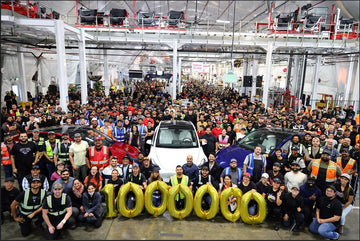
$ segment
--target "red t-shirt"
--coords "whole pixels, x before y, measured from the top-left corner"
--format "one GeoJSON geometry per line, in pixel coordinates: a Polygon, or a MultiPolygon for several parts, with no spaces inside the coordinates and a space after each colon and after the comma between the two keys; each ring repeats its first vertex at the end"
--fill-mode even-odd
{"type": "MultiPolygon", "coordinates": [[[[95,184],[96,188],[97,189],[99,189],[100,185],[100,184],[103,180],[103,179],[100,175],[99,177],[100,181],[98,183],[97,180],[96,181],[95,177],[92,177],[89,182],[89,183],[92,182],[95,184]]],[[[87,185],[88,183],[88,176],[87,176],[84,181],[84,184],[87,185]]],[[[98,190],[99,191],[101,190],[98,190]]]]}
{"type": "Polygon", "coordinates": [[[217,136],[221,135],[223,129],[221,128],[217,129],[217,127],[216,127],[212,129],[211,134],[212,134],[216,137],[219,137],[217,136]]]}

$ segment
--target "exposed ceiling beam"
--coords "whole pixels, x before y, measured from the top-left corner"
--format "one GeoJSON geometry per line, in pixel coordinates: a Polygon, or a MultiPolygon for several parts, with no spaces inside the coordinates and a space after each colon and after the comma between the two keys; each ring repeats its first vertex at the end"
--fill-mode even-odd
{"type": "Polygon", "coordinates": [[[200,20],[202,16],[204,12],[204,11],[206,8],[209,2],[209,0],[207,0],[207,1],[203,9],[199,18],[200,20]]]}
{"type": "MultiPolygon", "coordinates": [[[[218,19],[222,18],[221,17],[231,5],[234,1],[235,0],[232,0],[220,15],[218,16],[217,17],[215,20],[218,19]]],[[[209,30],[212,29],[215,24],[215,23],[209,27],[209,30]]]]}

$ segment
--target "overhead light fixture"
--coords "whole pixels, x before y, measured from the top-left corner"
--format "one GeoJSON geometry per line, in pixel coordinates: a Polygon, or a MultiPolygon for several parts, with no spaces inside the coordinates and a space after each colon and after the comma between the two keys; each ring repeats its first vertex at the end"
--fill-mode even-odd
{"type": "Polygon", "coordinates": [[[134,49],[142,49],[142,46],[134,46],[134,49]]]}
{"type": "Polygon", "coordinates": [[[217,19],[216,22],[219,23],[227,23],[227,24],[231,22],[229,20],[225,20],[217,19]]]}

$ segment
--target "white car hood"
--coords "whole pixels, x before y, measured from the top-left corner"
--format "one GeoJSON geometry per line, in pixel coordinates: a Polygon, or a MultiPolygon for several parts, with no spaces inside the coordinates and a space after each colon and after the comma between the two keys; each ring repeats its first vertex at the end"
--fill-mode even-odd
{"type": "Polygon", "coordinates": [[[193,163],[197,165],[197,166],[201,166],[207,159],[202,149],[203,148],[189,148],[185,149],[181,148],[177,149],[171,148],[163,148],[155,147],[157,148],[152,148],[149,154],[149,158],[151,159],[153,164],[157,165],[161,168],[160,170],[160,174],[164,181],[168,181],[170,176],[175,174],[177,164],[181,166],[186,163],[186,158],[189,154],[193,156],[193,163]]]}

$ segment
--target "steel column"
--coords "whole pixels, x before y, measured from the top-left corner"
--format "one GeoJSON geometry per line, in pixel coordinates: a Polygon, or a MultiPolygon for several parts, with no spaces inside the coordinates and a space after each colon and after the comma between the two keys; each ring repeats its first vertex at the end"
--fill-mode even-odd
{"type": "Polygon", "coordinates": [[[182,58],[180,58],[179,57],[178,62],[179,60],[178,65],[179,78],[178,85],[178,91],[181,92],[181,79],[182,81],[181,76],[181,72],[182,74],[181,70],[182,58]]]}
{"type": "Polygon", "coordinates": [[[316,62],[314,70],[313,80],[312,87],[311,102],[311,106],[312,110],[315,109],[316,105],[317,98],[317,90],[319,75],[319,70],[321,62],[321,56],[317,56],[316,62]]]}
{"type": "Polygon", "coordinates": [[[345,86],[344,95],[344,105],[345,103],[347,107],[348,106],[350,102],[349,98],[350,94],[350,90],[352,81],[353,74],[354,62],[354,58],[352,55],[350,58],[350,62],[347,74],[347,77],[345,86]]]}
{"type": "Polygon", "coordinates": [[[63,20],[55,20],[56,43],[57,56],[58,62],[57,67],[58,65],[58,80],[60,96],[60,106],[62,107],[62,111],[68,112],[67,111],[68,92],[67,75],[66,61],[65,52],[65,42],[64,25],[63,20]]]}
{"type": "Polygon", "coordinates": [[[17,84],[20,90],[20,100],[25,102],[28,101],[27,96],[27,88],[25,67],[24,54],[20,45],[17,45],[17,52],[18,62],[19,74],[20,76],[19,81],[17,84]]]}
{"type": "Polygon", "coordinates": [[[178,44],[176,39],[174,39],[173,44],[173,75],[172,92],[172,98],[173,100],[176,99],[176,91],[177,75],[177,44],[178,44]]]}
{"type": "Polygon", "coordinates": [[[108,50],[104,49],[104,79],[105,95],[107,96],[109,95],[110,81],[108,67],[108,58],[107,51],[108,50]]]}
{"type": "Polygon", "coordinates": [[[255,102],[254,101],[256,94],[256,84],[258,69],[258,61],[255,55],[254,54],[253,67],[252,73],[253,79],[252,85],[251,98],[251,102],[255,102]]]}
{"type": "Polygon", "coordinates": [[[288,63],[287,74],[286,85],[286,89],[288,89],[289,91],[290,86],[290,82],[292,70],[293,55],[291,50],[291,53],[289,57],[288,63]]]}
{"type": "Polygon", "coordinates": [[[264,102],[265,108],[268,107],[268,97],[270,81],[271,77],[272,59],[273,43],[269,41],[267,49],[266,62],[266,71],[265,73],[263,95],[262,100],[263,104],[264,102]]]}
{"type": "Polygon", "coordinates": [[[88,94],[87,85],[87,76],[86,65],[85,42],[84,29],[81,29],[79,45],[79,67],[80,73],[81,93],[81,104],[86,104],[87,102],[87,92],[88,94]]]}
{"type": "MultiPolygon", "coordinates": [[[[297,95],[298,101],[297,110],[299,113],[300,109],[300,103],[303,92],[305,80],[306,75],[307,59],[307,53],[306,53],[303,58],[302,72],[300,86],[299,85],[298,97],[297,95]]],[[[302,103],[303,105],[306,103],[302,103]]]]}

